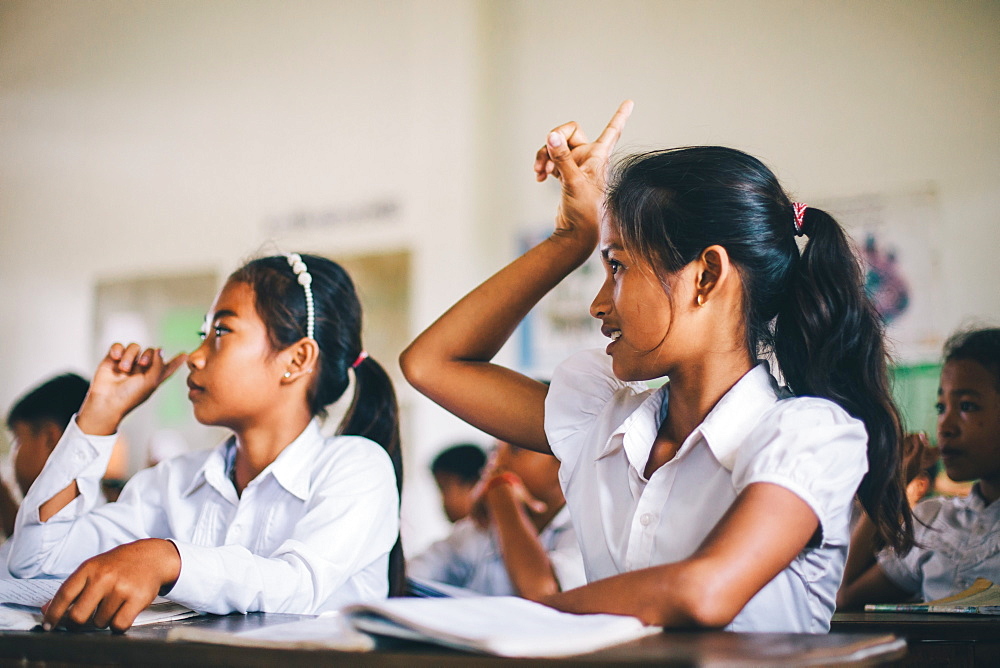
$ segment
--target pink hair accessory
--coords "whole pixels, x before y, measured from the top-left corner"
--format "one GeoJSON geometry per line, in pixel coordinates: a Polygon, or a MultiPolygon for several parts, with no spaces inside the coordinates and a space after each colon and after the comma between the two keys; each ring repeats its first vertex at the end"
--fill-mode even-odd
{"type": "Polygon", "coordinates": [[[804,214],[809,205],[799,202],[793,202],[792,205],[794,216],[794,227],[796,236],[802,236],[805,234],[803,228],[804,214]]]}
{"type": "Polygon", "coordinates": [[[351,369],[352,368],[356,369],[363,361],[369,357],[367,351],[362,350],[362,351],[351,365],[351,369]]]}

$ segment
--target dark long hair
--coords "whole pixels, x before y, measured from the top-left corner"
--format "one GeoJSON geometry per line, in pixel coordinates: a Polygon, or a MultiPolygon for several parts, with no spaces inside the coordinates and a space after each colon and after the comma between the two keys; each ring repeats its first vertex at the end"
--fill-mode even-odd
{"type": "Polygon", "coordinates": [[[792,203],[771,171],[756,158],[734,149],[708,146],[655,151],[630,157],[619,163],[606,199],[608,209],[626,245],[669,276],[697,258],[704,249],[717,243],[726,249],[742,280],[745,345],[752,359],[773,352],[788,385],[797,395],[829,398],[864,423],[868,436],[868,471],[861,483],[857,495],[878,530],[878,542],[905,553],[913,544],[912,519],[905,496],[902,472],[902,431],[899,415],[891,397],[882,322],[864,291],[860,264],[840,225],[823,210],[808,208],[801,229],[809,239],[802,253],[797,246],[792,203]]]}
{"type": "MultiPolygon", "coordinates": [[[[312,277],[311,287],[315,306],[314,338],[319,348],[319,368],[309,394],[310,408],[313,415],[324,415],[327,406],[340,399],[350,384],[349,371],[364,349],[361,341],[362,311],[353,282],[341,266],[325,257],[303,254],[302,259],[312,277]]],[[[307,336],[306,301],[304,291],[284,256],[271,256],[250,261],[230,276],[230,281],[247,284],[254,290],[256,310],[266,325],[272,347],[276,350],[284,349],[307,336]]],[[[397,401],[391,381],[382,366],[370,356],[355,365],[355,387],[352,402],[337,430],[338,434],[363,436],[381,445],[389,455],[395,472],[397,489],[401,496],[403,476],[397,401]]],[[[405,586],[404,562],[401,542],[398,538],[390,553],[389,576],[390,596],[401,595],[405,586]]]]}

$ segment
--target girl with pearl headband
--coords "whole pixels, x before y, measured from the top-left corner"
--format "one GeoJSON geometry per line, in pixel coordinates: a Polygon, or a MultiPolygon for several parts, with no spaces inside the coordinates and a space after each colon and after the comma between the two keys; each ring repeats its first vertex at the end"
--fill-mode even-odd
{"type": "Polygon", "coordinates": [[[232,274],[217,296],[203,326],[201,347],[165,362],[160,349],[114,344],[96,371],[86,400],[23,501],[7,566],[16,577],[69,576],[45,610],[45,628],[90,624],[124,631],[158,593],[198,611],[222,614],[253,611],[316,614],[354,602],[381,598],[403,587],[398,511],[402,477],[396,398],[388,375],[364,350],[361,341],[361,310],[352,281],[340,266],[319,256],[296,254],[255,259],[232,274]],[[234,434],[214,451],[192,453],[137,473],[125,487],[118,502],[95,508],[100,482],[120,421],[186,361],[194,417],[204,424],[228,427],[234,434]],[[351,373],[355,378],[354,398],[334,438],[321,435],[318,417],[348,389],[351,373]]]}
{"type": "Polygon", "coordinates": [[[562,611],[628,614],[654,625],[726,627],[733,630],[827,632],[848,548],[850,511],[856,489],[883,542],[904,551],[912,542],[911,521],[901,482],[900,422],[888,390],[885,349],[879,318],[865,296],[859,266],[842,228],[824,211],[791,202],[769,169],[746,153],[722,147],[698,147],[650,152],[624,159],[607,185],[608,160],[633,105],[626,101],[594,143],[573,122],[554,129],[533,166],[539,182],[553,175],[562,183],[562,197],[553,234],[467,295],[419,336],[401,356],[402,370],[413,385],[453,413],[496,437],[551,454],[560,460],[560,479],[583,551],[588,585],[539,598],[562,611]],[[605,351],[583,351],[557,367],[550,388],[490,361],[530,309],[599,246],[606,270],[605,281],[589,309],[611,342],[605,351]],[[771,356],[789,387],[781,388],[761,357],[771,356]],[[644,380],[669,377],[662,389],[650,390],[644,380]]]}

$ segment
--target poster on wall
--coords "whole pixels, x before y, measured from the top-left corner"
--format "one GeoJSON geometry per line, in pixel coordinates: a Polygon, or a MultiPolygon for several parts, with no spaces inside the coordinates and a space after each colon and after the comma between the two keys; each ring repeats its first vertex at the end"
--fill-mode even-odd
{"type": "Polygon", "coordinates": [[[851,235],[863,265],[866,288],[885,324],[892,351],[899,365],[916,364],[937,360],[947,333],[939,326],[946,318],[942,317],[940,235],[940,216],[936,189],[931,183],[895,192],[828,199],[814,203],[835,217],[851,235]]]}

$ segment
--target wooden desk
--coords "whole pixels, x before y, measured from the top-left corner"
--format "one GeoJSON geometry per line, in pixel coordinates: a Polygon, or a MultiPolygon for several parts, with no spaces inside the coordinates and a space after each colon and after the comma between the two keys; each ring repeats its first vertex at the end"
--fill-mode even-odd
{"type": "Polygon", "coordinates": [[[844,612],[833,615],[832,629],[837,632],[888,633],[906,638],[909,650],[903,665],[914,666],[1000,666],[1000,616],[927,614],[901,613],[844,612]]]}
{"type": "MultiPolygon", "coordinates": [[[[166,633],[180,624],[236,632],[297,619],[294,615],[253,614],[218,617],[209,616],[136,628],[121,636],[103,632],[72,633],[0,632],[0,666],[141,665],[260,666],[290,668],[315,665],[334,666],[497,666],[514,660],[463,653],[420,643],[379,639],[376,652],[353,653],[324,650],[280,650],[165,641],[166,633]]],[[[704,665],[790,665],[873,665],[904,656],[906,643],[890,634],[740,634],[711,631],[707,632],[667,632],[591,654],[560,660],[518,660],[519,665],[543,664],[547,666],[654,665],[679,666],[704,665]]]]}

